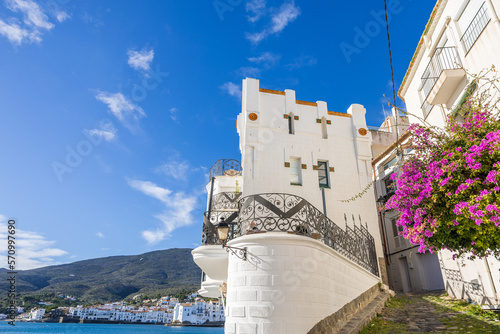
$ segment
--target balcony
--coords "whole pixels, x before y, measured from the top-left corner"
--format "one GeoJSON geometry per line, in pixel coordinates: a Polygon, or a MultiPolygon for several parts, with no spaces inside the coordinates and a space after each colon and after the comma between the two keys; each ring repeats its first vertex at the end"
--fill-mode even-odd
{"type": "Polygon", "coordinates": [[[210,178],[217,176],[234,176],[242,174],[242,169],[241,162],[237,160],[233,159],[220,159],[210,168],[210,172],[209,174],[210,178]]]}
{"type": "MultiPolygon", "coordinates": [[[[222,216],[232,227],[227,240],[234,239],[244,235],[261,233],[284,232],[309,237],[322,242],[350,260],[356,263],[373,274],[378,276],[378,270],[374,239],[361,223],[361,217],[357,226],[353,218],[353,229],[347,225],[347,218],[344,214],[346,222],[345,229],[342,229],[320,211],[304,199],[294,195],[275,193],[268,193],[248,196],[238,199],[238,212],[224,211],[212,211],[210,217],[206,216],[203,229],[203,236],[202,247],[220,244],[216,234],[215,225],[222,216]]],[[[206,272],[211,278],[218,279],[206,272]]]]}
{"type": "Polygon", "coordinates": [[[467,54],[473,46],[491,19],[487,10],[486,5],[486,1],[479,10],[471,22],[469,26],[466,30],[461,39],[461,43],[462,43],[466,53],[467,54]]]}
{"type": "Polygon", "coordinates": [[[443,104],[447,103],[466,74],[464,70],[456,48],[454,47],[438,47],[434,52],[428,65],[421,79],[421,85],[424,96],[424,101],[431,105],[443,104]]]}

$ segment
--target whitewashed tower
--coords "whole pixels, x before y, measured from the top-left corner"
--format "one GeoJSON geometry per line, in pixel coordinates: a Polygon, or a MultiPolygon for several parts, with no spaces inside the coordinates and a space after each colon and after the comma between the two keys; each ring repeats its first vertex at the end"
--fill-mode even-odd
{"type": "MultiPolygon", "coordinates": [[[[231,220],[232,229],[228,244],[229,254],[220,246],[207,243],[193,251],[195,261],[213,281],[220,282],[226,294],[226,333],[306,333],[319,321],[333,313],[380,281],[377,259],[382,253],[374,195],[369,186],[372,178],[371,161],[371,136],[366,126],[364,106],[354,104],[344,113],[329,111],[325,101],[309,102],[297,100],[294,90],[277,91],[259,88],[259,80],[246,78],[243,82],[242,111],[236,119],[242,155],[241,176],[215,176],[216,184],[218,178],[240,178],[237,204],[228,205],[228,200],[236,198],[234,188],[221,203],[222,194],[212,198],[210,215],[214,224],[222,216],[231,220]],[[350,204],[343,201],[359,194],[363,194],[350,204]],[[241,249],[247,251],[244,258],[241,249]]],[[[215,229],[207,224],[204,229],[206,240],[215,229]]]]}

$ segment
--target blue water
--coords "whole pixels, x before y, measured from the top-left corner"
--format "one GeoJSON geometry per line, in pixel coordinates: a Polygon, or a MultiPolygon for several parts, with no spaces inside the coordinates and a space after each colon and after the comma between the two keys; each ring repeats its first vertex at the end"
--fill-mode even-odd
{"type": "Polygon", "coordinates": [[[186,327],[169,327],[161,325],[144,325],[122,324],[118,325],[112,324],[74,324],[44,323],[30,323],[16,322],[14,327],[4,321],[0,321],[0,333],[9,333],[28,334],[33,333],[56,334],[64,333],[87,334],[157,334],[161,333],[166,334],[224,334],[224,328],[208,328],[186,327]]]}

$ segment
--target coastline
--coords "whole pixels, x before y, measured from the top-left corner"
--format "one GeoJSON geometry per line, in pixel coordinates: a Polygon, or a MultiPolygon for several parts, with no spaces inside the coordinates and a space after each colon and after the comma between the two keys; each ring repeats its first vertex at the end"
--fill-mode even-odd
{"type": "MultiPolygon", "coordinates": [[[[113,321],[105,320],[84,320],[76,319],[72,318],[62,317],[62,319],[48,319],[29,321],[19,320],[15,320],[15,322],[32,323],[64,323],[87,324],[119,324],[142,325],[151,325],[173,327],[224,327],[224,322],[211,322],[202,324],[182,323],[168,324],[162,323],[140,322],[113,321]]],[[[11,320],[3,319],[1,321],[9,321],[11,320]]]]}

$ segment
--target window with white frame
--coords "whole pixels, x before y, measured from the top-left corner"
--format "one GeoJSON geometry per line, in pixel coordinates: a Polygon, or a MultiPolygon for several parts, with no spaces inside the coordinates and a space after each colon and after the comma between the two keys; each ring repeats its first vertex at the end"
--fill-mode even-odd
{"type": "Polygon", "coordinates": [[[293,185],[302,185],[301,166],[301,158],[291,157],[290,160],[290,184],[293,185]]]}

